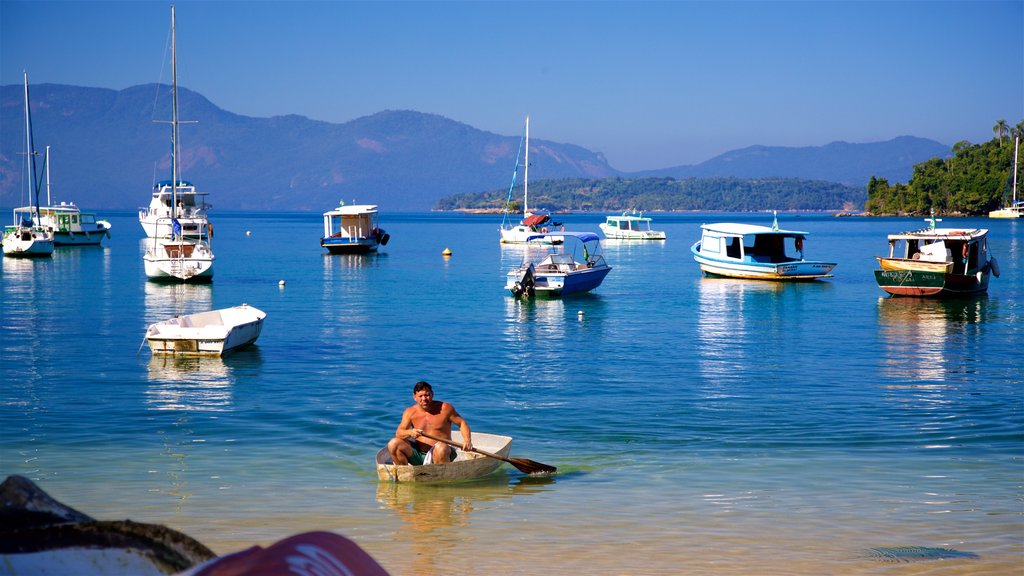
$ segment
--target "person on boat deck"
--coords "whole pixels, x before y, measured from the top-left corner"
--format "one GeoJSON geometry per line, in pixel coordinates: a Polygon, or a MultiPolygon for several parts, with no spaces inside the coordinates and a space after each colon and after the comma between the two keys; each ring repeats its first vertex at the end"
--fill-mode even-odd
{"type": "Polygon", "coordinates": [[[422,465],[429,452],[432,463],[450,463],[457,455],[455,449],[447,444],[420,436],[424,433],[450,440],[452,423],[458,426],[463,438],[462,447],[464,451],[470,451],[472,447],[470,426],[450,403],[434,400],[434,395],[431,385],[423,380],[416,383],[413,389],[415,404],[405,409],[400,423],[393,438],[388,442],[388,450],[395,464],[405,464],[422,465]]]}

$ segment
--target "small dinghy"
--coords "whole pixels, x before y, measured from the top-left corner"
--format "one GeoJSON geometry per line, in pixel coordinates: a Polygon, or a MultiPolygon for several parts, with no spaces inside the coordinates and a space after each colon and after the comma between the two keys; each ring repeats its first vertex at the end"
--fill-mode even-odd
{"type": "MultiPolygon", "coordinates": [[[[493,472],[501,465],[503,461],[478,453],[457,449],[457,457],[453,462],[441,464],[407,465],[396,465],[385,446],[376,454],[377,471],[379,480],[397,482],[434,482],[467,480],[482,477],[493,472]]],[[[474,432],[472,438],[474,448],[508,458],[512,441],[512,437],[474,432]]],[[[463,436],[457,431],[452,431],[452,440],[461,445],[463,436]]]]}
{"type": "Polygon", "coordinates": [[[147,328],[145,337],[153,354],[160,355],[219,356],[253,343],[259,337],[266,313],[246,304],[234,307],[175,317],[152,324],[147,328]]]}

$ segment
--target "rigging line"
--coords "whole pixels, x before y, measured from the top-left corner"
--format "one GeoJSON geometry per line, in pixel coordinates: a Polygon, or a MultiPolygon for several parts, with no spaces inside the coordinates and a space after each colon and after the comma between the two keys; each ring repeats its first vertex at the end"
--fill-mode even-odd
{"type": "Polygon", "coordinates": [[[508,209],[511,202],[512,193],[516,182],[520,158],[521,158],[523,143],[525,139],[525,126],[524,128],[524,132],[519,144],[519,148],[517,152],[516,160],[512,180],[504,208],[505,207],[502,225],[504,226],[505,222],[508,221],[509,213],[508,209]]]}
{"type": "Polygon", "coordinates": [[[169,27],[167,32],[167,36],[165,40],[165,48],[161,64],[160,72],[156,86],[153,106],[152,110],[151,121],[157,122],[155,116],[165,70],[166,68],[168,48],[171,42],[171,28],[169,27]]]}

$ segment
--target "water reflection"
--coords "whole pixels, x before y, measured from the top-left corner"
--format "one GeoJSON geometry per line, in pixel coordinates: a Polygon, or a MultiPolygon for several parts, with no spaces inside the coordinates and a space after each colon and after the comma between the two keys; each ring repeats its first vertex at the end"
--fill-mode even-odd
{"type": "MultiPolygon", "coordinates": [[[[232,402],[232,392],[229,369],[222,358],[214,357],[152,356],[148,364],[148,375],[150,384],[146,392],[146,403],[151,409],[160,410],[222,411],[230,409],[232,402]]],[[[249,350],[237,352],[235,359],[240,355],[249,350]]]]}
{"type": "Polygon", "coordinates": [[[212,310],[212,284],[180,284],[144,282],[145,300],[145,323],[147,325],[177,316],[212,310]]]}
{"type": "MultiPolygon", "coordinates": [[[[772,316],[772,309],[766,308],[764,295],[776,301],[776,296],[785,289],[785,285],[778,282],[764,282],[723,278],[700,278],[698,288],[699,293],[697,328],[699,367],[708,382],[715,382],[724,375],[741,373],[747,370],[754,357],[762,351],[751,342],[751,338],[765,338],[760,330],[772,316]]],[[[769,325],[778,325],[773,321],[769,325]]]]}
{"type": "Polygon", "coordinates": [[[983,351],[976,348],[977,335],[987,314],[988,300],[985,296],[965,299],[878,298],[879,331],[885,347],[885,356],[882,360],[883,371],[888,378],[943,381],[948,377],[952,362],[972,363],[983,361],[983,351]]]}
{"type": "Polygon", "coordinates": [[[521,478],[511,481],[507,474],[500,472],[477,481],[428,484],[382,482],[377,485],[376,500],[402,522],[393,535],[394,543],[410,546],[412,553],[405,555],[410,565],[401,567],[395,572],[430,576],[449,574],[451,570],[450,555],[459,553],[457,547],[463,544],[462,538],[471,523],[473,512],[493,507],[493,501],[542,492],[555,482],[555,478],[521,478]]]}

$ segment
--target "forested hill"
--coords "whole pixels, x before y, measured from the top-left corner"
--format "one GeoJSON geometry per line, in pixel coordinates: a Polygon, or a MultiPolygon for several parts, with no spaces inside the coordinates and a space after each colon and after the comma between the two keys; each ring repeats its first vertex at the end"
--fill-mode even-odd
{"type": "MultiPolygon", "coordinates": [[[[865,209],[869,213],[880,215],[892,214],[937,215],[955,214],[983,215],[1006,204],[1011,194],[1014,156],[1013,135],[1021,133],[1022,121],[1011,133],[1010,138],[1003,136],[982,144],[973,145],[965,141],[955,144],[953,148],[954,156],[950,158],[935,158],[915,165],[913,175],[907,184],[896,183],[891,185],[886,178],[873,178],[869,181],[865,209]]],[[[1018,200],[1022,195],[1018,189],[1018,200]]]]}
{"type": "MultiPolygon", "coordinates": [[[[760,178],[754,179],[732,178],[614,178],[600,179],[573,178],[544,180],[529,183],[529,207],[557,211],[620,211],[634,208],[649,211],[753,211],[774,209],[781,210],[859,210],[864,204],[867,195],[865,189],[826,181],[785,178],[760,178]]],[[[438,201],[435,208],[439,210],[502,210],[508,197],[508,189],[446,196],[438,201]]],[[[523,196],[522,185],[513,190],[510,211],[521,211],[523,196]]]]}

